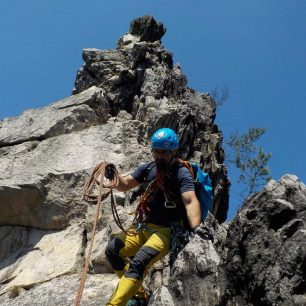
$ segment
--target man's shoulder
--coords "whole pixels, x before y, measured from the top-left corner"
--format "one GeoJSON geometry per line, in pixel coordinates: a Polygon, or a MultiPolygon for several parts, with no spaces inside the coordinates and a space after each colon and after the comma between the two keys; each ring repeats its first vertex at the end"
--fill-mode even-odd
{"type": "Polygon", "coordinates": [[[181,164],[178,165],[177,175],[178,173],[178,178],[191,179],[192,179],[192,175],[188,169],[188,168],[181,164]]]}
{"type": "Polygon", "coordinates": [[[142,182],[145,178],[151,171],[151,170],[154,166],[154,162],[144,162],[146,163],[142,163],[132,172],[131,176],[139,182],[142,182]]]}
{"type": "Polygon", "coordinates": [[[147,167],[148,163],[140,163],[133,172],[137,172],[138,173],[144,171],[147,167]]]}
{"type": "Polygon", "coordinates": [[[179,165],[178,163],[178,173],[187,174],[185,173],[190,173],[190,172],[187,167],[180,163],[179,165]]]}
{"type": "Polygon", "coordinates": [[[155,163],[154,161],[152,161],[148,162],[140,163],[136,169],[143,170],[149,169],[153,167],[154,167],[155,163]]]}
{"type": "Polygon", "coordinates": [[[178,182],[178,183],[180,187],[180,192],[183,193],[189,191],[194,191],[194,181],[192,175],[188,169],[187,167],[182,164],[179,165],[177,174],[178,182]]]}

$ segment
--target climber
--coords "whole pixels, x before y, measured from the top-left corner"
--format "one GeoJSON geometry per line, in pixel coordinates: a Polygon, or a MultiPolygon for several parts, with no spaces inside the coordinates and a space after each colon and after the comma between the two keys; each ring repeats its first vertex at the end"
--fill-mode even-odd
{"type": "MultiPolygon", "coordinates": [[[[151,139],[151,146],[154,162],[140,165],[132,174],[125,176],[119,175],[119,183],[116,189],[124,192],[146,183],[146,196],[142,196],[136,212],[135,221],[128,231],[134,235],[128,235],[122,232],[114,237],[108,244],[105,253],[113,269],[120,279],[116,288],[107,305],[146,305],[147,296],[141,284],[147,269],[167,254],[171,246],[171,228],[174,223],[184,220],[188,223],[193,232],[203,237],[207,234],[200,225],[201,221],[201,208],[195,193],[194,182],[191,173],[176,161],[176,155],[179,145],[177,135],[171,128],[161,128],[154,133],[151,139]]],[[[105,177],[111,180],[115,176],[116,167],[112,164],[107,164],[105,171],[105,177]]]]}

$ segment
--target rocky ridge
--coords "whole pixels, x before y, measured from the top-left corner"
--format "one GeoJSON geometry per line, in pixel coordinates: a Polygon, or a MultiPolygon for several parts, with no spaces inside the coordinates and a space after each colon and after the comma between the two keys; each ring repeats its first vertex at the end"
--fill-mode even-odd
{"type": "MultiPolygon", "coordinates": [[[[187,81],[179,66],[173,64],[172,54],[163,47],[160,41],[167,30],[151,16],[145,16],[132,21],[129,32],[118,40],[118,47],[114,50],[83,49],[84,66],[78,71],[72,96],[40,109],[26,111],[21,116],[0,121],[0,165],[3,170],[0,176],[0,305],[71,305],[74,300],[81,269],[91,235],[94,208],[83,201],[81,196],[84,182],[95,165],[101,160],[114,161],[121,173],[128,173],[140,163],[152,159],[147,143],[153,131],[162,126],[169,126],[178,132],[182,146],[180,152],[181,157],[197,161],[211,175],[214,188],[214,199],[213,210],[206,223],[215,230],[215,243],[193,237],[174,262],[169,261],[168,257],[154,266],[146,280],[147,289],[153,294],[148,305],[305,305],[306,293],[306,254],[303,242],[305,232],[305,187],[295,176],[284,176],[279,182],[271,181],[263,191],[246,202],[234,220],[228,224],[224,224],[228,208],[228,190],[230,185],[223,162],[222,134],[214,122],[216,114],[216,103],[208,94],[198,93],[187,86],[187,81]]],[[[104,249],[111,233],[118,230],[111,216],[109,198],[104,202],[95,240],[90,274],[86,283],[82,305],[104,305],[116,284],[116,279],[105,258],[104,249]]],[[[128,214],[134,207],[130,202],[131,193],[125,194],[116,191],[117,209],[126,228],[133,217],[128,214]]]]}

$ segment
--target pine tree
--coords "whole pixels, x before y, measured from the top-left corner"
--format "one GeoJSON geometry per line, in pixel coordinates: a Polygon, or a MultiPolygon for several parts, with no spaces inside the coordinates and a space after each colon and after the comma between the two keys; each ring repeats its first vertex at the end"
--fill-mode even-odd
{"type": "Polygon", "coordinates": [[[263,128],[250,128],[246,133],[240,136],[236,132],[231,135],[229,140],[224,142],[228,148],[227,152],[228,158],[226,159],[228,163],[234,164],[240,171],[238,182],[243,185],[240,195],[245,199],[249,197],[252,194],[256,192],[270,179],[269,174],[268,162],[272,155],[271,153],[265,153],[263,148],[255,146],[254,143],[260,139],[266,130],[263,128]]]}

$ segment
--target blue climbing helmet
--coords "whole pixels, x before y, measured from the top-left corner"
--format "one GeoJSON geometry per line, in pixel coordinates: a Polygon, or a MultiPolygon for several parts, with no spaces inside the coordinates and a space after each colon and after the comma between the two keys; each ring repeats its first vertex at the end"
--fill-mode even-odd
{"type": "Polygon", "coordinates": [[[156,131],[151,138],[151,148],[154,149],[173,150],[177,149],[179,145],[179,142],[176,134],[172,129],[168,128],[161,128],[156,131]]]}

